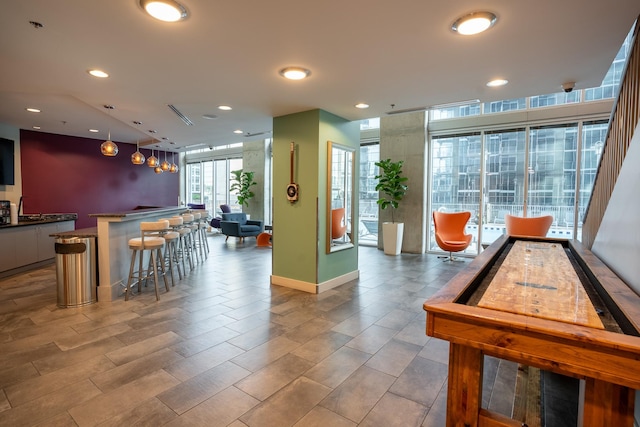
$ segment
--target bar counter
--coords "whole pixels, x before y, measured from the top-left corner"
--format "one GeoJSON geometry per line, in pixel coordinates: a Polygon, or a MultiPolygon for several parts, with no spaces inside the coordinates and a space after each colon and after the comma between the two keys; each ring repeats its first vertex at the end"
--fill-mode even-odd
{"type": "Polygon", "coordinates": [[[128,246],[128,239],[140,236],[140,223],[146,221],[155,221],[159,219],[178,215],[188,210],[186,207],[177,207],[151,208],[119,212],[90,214],[89,216],[97,219],[98,275],[98,302],[112,301],[122,297],[126,284],[129,272],[131,253],[128,246]]]}

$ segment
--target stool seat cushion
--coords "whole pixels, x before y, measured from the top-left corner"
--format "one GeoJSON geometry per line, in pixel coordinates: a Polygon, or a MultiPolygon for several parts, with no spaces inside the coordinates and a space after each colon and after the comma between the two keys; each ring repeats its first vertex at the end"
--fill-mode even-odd
{"type": "Polygon", "coordinates": [[[141,249],[141,248],[148,249],[154,249],[162,247],[165,243],[165,239],[161,237],[146,237],[144,240],[144,246],[143,248],[142,238],[135,238],[129,239],[128,243],[130,248],[141,249]]]}
{"type": "Polygon", "coordinates": [[[178,232],[174,231],[170,231],[163,234],[162,237],[166,240],[173,240],[179,238],[180,234],[178,232]]]}

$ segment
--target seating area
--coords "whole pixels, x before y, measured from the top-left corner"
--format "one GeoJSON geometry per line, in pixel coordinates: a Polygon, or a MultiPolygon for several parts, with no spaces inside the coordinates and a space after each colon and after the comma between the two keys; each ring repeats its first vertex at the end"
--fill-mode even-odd
{"type": "Polygon", "coordinates": [[[264,222],[261,220],[253,220],[247,219],[246,213],[241,212],[239,213],[222,213],[222,219],[220,222],[222,234],[226,235],[225,241],[227,241],[229,237],[238,237],[241,241],[246,237],[256,237],[264,231],[264,222]]]}
{"type": "Polygon", "coordinates": [[[197,264],[205,263],[210,250],[206,230],[208,223],[208,212],[203,209],[198,210],[191,210],[180,215],[164,218],[154,221],[140,222],[140,237],[128,239],[128,245],[131,252],[131,258],[125,292],[125,301],[129,300],[132,295],[133,286],[137,285],[137,293],[141,294],[149,281],[153,281],[155,291],[156,301],[160,300],[159,284],[161,276],[164,281],[165,290],[169,293],[168,275],[171,282],[171,287],[176,286],[175,274],[177,269],[177,275],[180,281],[187,276],[187,264],[192,272],[197,264]]]}

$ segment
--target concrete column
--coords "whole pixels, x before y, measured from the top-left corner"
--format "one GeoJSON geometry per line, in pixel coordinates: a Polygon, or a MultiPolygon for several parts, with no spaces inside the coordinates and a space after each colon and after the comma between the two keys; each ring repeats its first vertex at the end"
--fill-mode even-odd
{"type": "Polygon", "coordinates": [[[256,141],[246,142],[243,145],[243,170],[249,172],[254,172],[254,180],[258,184],[251,189],[256,195],[248,202],[250,206],[244,206],[243,211],[251,216],[251,218],[265,221],[265,224],[271,224],[270,211],[269,189],[270,181],[270,165],[271,159],[269,145],[265,139],[256,141]]]}
{"type": "MultiPolygon", "coordinates": [[[[426,249],[426,227],[428,223],[426,214],[427,162],[428,157],[426,150],[427,144],[426,111],[408,113],[381,117],[380,126],[380,159],[404,160],[403,173],[408,179],[407,183],[408,191],[394,214],[396,222],[404,222],[404,234],[402,252],[415,253],[424,253],[426,249]]],[[[389,209],[379,212],[379,222],[391,221],[391,214],[389,209]]],[[[379,248],[382,248],[382,235],[378,241],[379,248]]]]}

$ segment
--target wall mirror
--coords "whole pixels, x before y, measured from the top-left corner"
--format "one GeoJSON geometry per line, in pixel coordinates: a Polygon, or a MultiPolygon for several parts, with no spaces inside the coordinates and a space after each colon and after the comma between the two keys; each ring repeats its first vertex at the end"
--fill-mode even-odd
{"type": "Polygon", "coordinates": [[[348,249],[354,247],[353,237],[354,211],[354,171],[355,149],[329,141],[328,145],[327,198],[327,210],[326,214],[327,220],[327,253],[348,249]]]}

